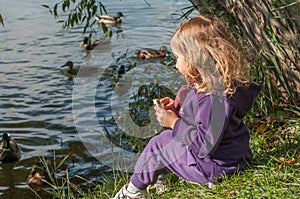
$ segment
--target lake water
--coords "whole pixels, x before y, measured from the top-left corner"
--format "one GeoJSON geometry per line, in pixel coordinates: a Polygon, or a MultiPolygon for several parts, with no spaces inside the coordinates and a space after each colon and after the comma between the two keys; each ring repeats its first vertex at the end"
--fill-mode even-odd
{"type": "MultiPolygon", "coordinates": [[[[126,17],[123,21],[121,29],[113,28],[114,33],[111,42],[88,55],[79,45],[85,35],[82,35],[82,27],[75,28],[70,30],[62,30],[60,26],[42,5],[50,1],[25,0],[1,1],[0,12],[4,19],[4,27],[0,26],[0,133],[9,132],[19,144],[22,149],[22,157],[19,163],[0,165],[0,198],[35,198],[33,192],[29,190],[26,181],[29,171],[39,156],[45,156],[58,162],[71,153],[63,165],[55,174],[59,178],[64,175],[67,168],[71,181],[76,174],[94,182],[101,181],[103,175],[109,175],[117,160],[120,167],[129,165],[120,163],[120,159],[113,159],[112,154],[105,149],[112,147],[116,153],[120,153],[131,161],[137,156],[106,143],[105,132],[111,133],[114,129],[113,125],[107,125],[112,121],[117,122],[125,132],[129,121],[116,118],[129,110],[128,103],[132,98],[132,94],[138,92],[138,88],[142,85],[157,81],[161,84],[179,79],[178,73],[158,59],[146,61],[135,59],[134,52],[142,48],[152,48],[157,49],[162,45],[166,45],[169,49],[169,42],[172,34],[181,23],[173,13],[180,9],[191,5],[188,1],[171,1],[149,0],[151,8],[143,1],[131,0],[117,1],[102,1],[109,13],[113,15],[120,10],[126,17]],[[71,79],[63,74],[60,67],[68,60],[72,60],[75,64],[97,66],[101,72],[71,79]],[[127,95],[120,94],[110,86],[121,63],[127,68],[123,80],[130,79],[130,85],[126,85],[120,90],[129,89],[127,95]],[[117,59],[126,53],[127,58],[117,59]]],[[[134,130],[148,132],[151,128],[136,126],[132,123],[134,130]]],[[[92,38],[102,38],[101,28],[95,25],[95,30],[99,33],[92,38]]],[[[174,93],[179,85],[164,84],[164,86],[173,88],[174,93]]],[[[46,194],[42,193],[42,198],[48,198],[46,194]]],[[[142,135],[148,137],[153,134],[142,135]]]]}

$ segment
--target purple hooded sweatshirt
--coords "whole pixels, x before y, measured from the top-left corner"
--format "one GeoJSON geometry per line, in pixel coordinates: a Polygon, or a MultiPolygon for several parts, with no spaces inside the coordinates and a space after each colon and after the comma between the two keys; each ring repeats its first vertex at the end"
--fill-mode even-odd
{"type": "Polygon", "coordinates": [[[173,130],[166,130],[155,136],[151,139],[141,154],[135,166],[135,171],[131,178],[131,182],[138,188],[145,190],[147,186],[156,182],[158,175],[172,172],[184,180],[201,183],[213,182],[224,174],[228,174],[245,167],[252,158],[252,154],[249,145],[249,133],[242,119],[250,109],[261,89],[260,85],[252,81],[248,87],[238,87],[236,93],[230,97],[225,97],[221,94],[217,92],[207,95],[203,93],[197,93],[195,89],[184,86],[177,95],[182,97],[176,101],[180,101],[179,119],[175,123],[173,130]]]}

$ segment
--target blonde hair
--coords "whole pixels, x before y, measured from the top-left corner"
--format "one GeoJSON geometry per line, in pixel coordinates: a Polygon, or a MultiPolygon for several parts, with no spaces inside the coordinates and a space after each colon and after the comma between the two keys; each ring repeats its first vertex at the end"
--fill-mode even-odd
{"type": "Polygon", "coordinates": [[[171,46],[173,53],[183,57],[188,63],[185,78],[192,83],[192,85],[196,88],[197,92],[205,92],[209,94],[215,90],[224,90],[224,95],[231,95],[235,93],[237,86],[241,85],[247,85],[250,80],[250,73],[247,62],[243,55],[243,53],[236,43],[232,41],[232,37],[219,19],[212,17],[197,16],[185,22],[179,27],[171,40],[171,46]]]}

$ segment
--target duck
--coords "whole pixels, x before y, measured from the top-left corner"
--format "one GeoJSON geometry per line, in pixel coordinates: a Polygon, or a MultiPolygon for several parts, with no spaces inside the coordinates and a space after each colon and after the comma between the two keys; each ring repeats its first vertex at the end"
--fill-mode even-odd
{"type": "Polygon", "coordinates": [[[67,75],[74,75],[76,76],[78,72],[80,67],[74,68],[74,65],[72,61],[67,61],[63,66],[62,64],[61,68],[65,67],[69,67],[68,68],[66,72],[69,74],[67,75]]]}
{"type": "Polygon", "coordinates": [[[166,46],[161,46],[159,50],[149,49],[144,49],[137,52],[134,54],[137,54],[138,57],[144,59],[149,59],[154,58],[165,57],[168,52],[168,50],[166,46]]]}
{"type": "Polygon", "coordinates": [[[122,22],[121,17],[127,18],[123,15],[123,13],[121,12],[117,12],[116,16],[104,15],[98,16],[100,15],[97,15],[97,13],[95,18],[98,22],[100,24],[104,23],[105,25],[109,26],[113,26],[121,23],[122,22]]]}
{"type": "Polygon", "coordinates": [[[126,69],[124,65],[123,65],[121,65],[118,71],[118,78],[121,78],[124,73],[125,75],[126,69]]]}
{"type": "Polygon", "coordinates": [[[3,133],[2,138],[2,142],[0,148],[0,162],[3,163],[8,163],[17,162],[21,157],[21,149],[18,145],[16,141],[7,133],[3,133]]]}
{"type": "Polygon", "coordinates": [[[89,40],[91,39],[87,37],[84,37],[83,41],[80,43],[80,47],[86,46],[85,49],[88,50],[92,50],[97,46],[103,42],[102,40],[98,40],[98,39],[93,41],[89,40]]]}
{"type": "Polygon", "coordinates": [[[62,71],[64,74],[70,77],[76,76],[79,77],[90,77],[99,75],[102,72],[100,68],[95,66],[78,66],[74,67],[74,65],[72,61],[67,61],[64,65],[60,66],[62,67],[60,68],[67,67],[69,68],[65,71],[62,71]]]}
{"type": "Polygon", "coordinates": [[[55,179],[54,170],[51,161],[47,158],[42,158],[38,161],[37,161],[35,165],[33,165],[30,171],[26,181],[29,186],[34,187],[40,187],[47,186],[55,179]]]}

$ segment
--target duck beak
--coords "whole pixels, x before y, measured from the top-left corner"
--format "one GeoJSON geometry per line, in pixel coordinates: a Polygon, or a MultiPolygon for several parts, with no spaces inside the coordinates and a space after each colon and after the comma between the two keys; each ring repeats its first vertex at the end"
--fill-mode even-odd
{"type": "Polygon", "coordinates": [[[81,42],[80,45],[80,47],[84,46],[84,42],[81,42]]]}
{"type": "Polygon", "coordinates": [[[61,66],[61,68],[66,66],[66,64],[65,64],[61,66]]]}

